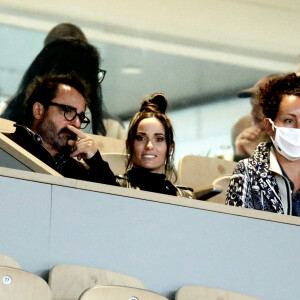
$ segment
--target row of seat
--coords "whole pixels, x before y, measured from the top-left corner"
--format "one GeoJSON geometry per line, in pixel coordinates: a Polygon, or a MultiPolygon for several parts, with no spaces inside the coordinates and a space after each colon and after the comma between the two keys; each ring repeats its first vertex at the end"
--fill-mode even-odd
{"type": "MultiPolygon", "coordinates": [[[[111,271],[83,266],[67,265],[62,264],[54,266],[50,271],[48,282],[36,275],[20,269],[20,265],[14,259],[4,255],[0,255],[0,276],[2,279],[0,285],[0,300],[33,300],[37,299],[46,300],[123,300],[168,300],[167,298],[152,291],[147,290],[146,286],[137,278],[124,274],[111,271]]],[[[222,299],[227,300],[245,300],[258,299],[248,296],[233,292],[204,287],[189,286],[185,286],[176,291],[175,300],[199,300],[203,299],[212,300],[222,299]]]]}
{"type": "MultiPolygon", "coordinates": [[[[221,159],[205,157],[197,155],[186,155],[178,162],[178,179],[175,184],[184,185],[195,189],[197,198],[200,199],[224,204],[226,192],[232,172],[236,164],[235,162],[228,161],[221,159]]],[[[123,174],[126,168],[125,164],[126,160],[125,147],[124,141],[97,135],[91,135],[102,155],[104,160],[108,162],[115,175],[123,174]]],[[[37,159],[16,144],[0,133],[0,148],[35,172],[50,174],[60,176],[59,174],[37,159]]],[[[0,118],[0,132],[13,132],[15,129],[14,122],[0,118]]],[[[0,160],[5,165],[0,166],[9,167],[9,160],[4,157],[0,160]]],[[[12,163],[10,167],[17,168],[17,165],[12,163]]],[[[1,151],[0,156],[1,159],[1,151]]]]}

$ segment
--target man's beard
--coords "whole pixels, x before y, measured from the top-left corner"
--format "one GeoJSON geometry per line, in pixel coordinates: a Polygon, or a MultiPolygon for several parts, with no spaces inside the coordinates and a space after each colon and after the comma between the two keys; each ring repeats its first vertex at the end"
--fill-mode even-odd
{"type": "Polygon", "coordinates": [[[59,152],[72,152],[73,148],[72,147],[68,145],[68,140],[76,140],[77,136],[66,127],[63,128],[58,131],[54,123],[45,115],[39,126],[37,132],[47,144],[53,146],[51,147],[59,152]]]}

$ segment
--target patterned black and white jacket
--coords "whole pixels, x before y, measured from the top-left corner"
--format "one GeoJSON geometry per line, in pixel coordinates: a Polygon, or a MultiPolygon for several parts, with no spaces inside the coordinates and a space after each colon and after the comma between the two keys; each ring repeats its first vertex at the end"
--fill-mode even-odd
{"type": "Polygon", "coordinates": [[[226,197],[225,203],[229,205],[238,206],[283,214],[292,215],[292,190],[290,186],[289,181],[285,176],[283,176],[281,168],[277,160],[272,143],[260,143],[257,147],[252,156],[239,162],[234,171],[229,184],[226,197]]]}

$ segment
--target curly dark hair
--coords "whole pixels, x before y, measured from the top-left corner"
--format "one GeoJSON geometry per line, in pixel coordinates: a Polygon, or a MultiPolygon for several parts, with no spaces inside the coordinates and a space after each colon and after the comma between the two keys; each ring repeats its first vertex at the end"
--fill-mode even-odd
{"type": "Polygon", "coordinates": [[[155,93],[147,100],[143,100],[141,107],[139,112],[134,115],[129,124],[128,133],[126,141],[126,151],[128,155],[127,165],[127,169],[130,169],[132,167],[132,163],[134,152],[134,143],[136,136],[138,126],[140,122],[144,119],[153,117],[158,119],[162,124],[165,130],[166,139],[167,147],[167,152],[165,168],[165,174],[169,176],[173,173],[176,178],[176,173],[174,167],[174,154],[175,148],[174,135],[174,131],[171,122],[165,113],[168,105],[168,101],[164,94],[160,93],[155,93]]]}
{"type": "Polygon", "coordinates": [[[300,96],[300,77],[298,77],[296,73],[289,73],[284,75],[278,76],[270,80],[264,85],[260,88],[256,95],[259,102],[262,108],[264,114],[266,118],[269,118],[273,120],[276,118],[279,108],[281,102],[284,95],[291,95],[300,96]]]}

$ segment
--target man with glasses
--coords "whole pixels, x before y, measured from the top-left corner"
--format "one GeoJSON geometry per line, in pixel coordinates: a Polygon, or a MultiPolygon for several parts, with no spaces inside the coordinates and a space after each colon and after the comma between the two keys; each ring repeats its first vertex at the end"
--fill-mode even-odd
{"type": "Polygon", "coordinates": [[[94,142],[94,140],[80,130],[85,128],[91,121],[85,116],[87,93],[87,88],[84,82],[76,75],[49,75],[36,78],[32,84],[28,87],[25,105],[23,124],[18,124],[15,133],[7,136],[48,165],[66,177],[108,184],[115,184],[114,176],[107,163],[103,161],[101,156],[94,142]],[[77,160],[84,159],[86,166],[77,160]]]}

